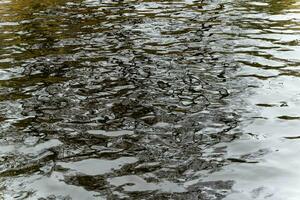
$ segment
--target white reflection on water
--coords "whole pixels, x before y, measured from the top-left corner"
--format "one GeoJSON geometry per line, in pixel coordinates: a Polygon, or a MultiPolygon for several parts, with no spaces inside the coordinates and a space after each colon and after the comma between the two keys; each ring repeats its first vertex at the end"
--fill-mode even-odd
{"type": "Polygon", "coordinates": [[[77,172],[80,173],[93,176],[94,175],[99,175],[103,174],[117,170],[123,167],[124,165],[129,164],[135,163],[139,160],[134,157],[122,157],[114,160],[94,159],[81,160],[81,161],[65,163],[63,162],[58,162],[57,164],[65,168],[67,168],[77,172]]]}

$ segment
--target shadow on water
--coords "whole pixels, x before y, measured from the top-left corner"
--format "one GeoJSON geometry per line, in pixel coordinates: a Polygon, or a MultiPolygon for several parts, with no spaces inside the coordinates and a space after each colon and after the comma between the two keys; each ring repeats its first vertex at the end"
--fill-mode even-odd
{"type": "MultiPolygon", "coordinates": [[[[275,197],[274,191],[264,195],[265,188],[272,187],[268,182],[243,182],[244,170],[263,175],[259,170],[270,167],[268,162],[278,162],[275,152],[296,140],[297,136],[291,134],[276,136],[272,135],[274,129],[282,131],[282,123],[289,123],[290,131],[295,130],[299,117],[292,115],[298,104],[293,95],[296,89],[292,82],[297,81],[297,22],[296,11],[298,7],[295,1],[266,1],[262,3],[246,1],[110,1],[79,0],[75,1],[55,0],[45,1],[13,0],[15,1],[0,1],[0,122],[1,129],[0,148],[0,195],[5,199],[199,199],[205,200],[230,198],[243,189],[254,199],[262,195],[275,197]],[[276,94],[283,90],[282,96],[276,94]]],[[[277,169],[273,172],[279,177],[283,173],[277,169]]],[[[283,151],[287,160],[292,154],[283,151]]]]}

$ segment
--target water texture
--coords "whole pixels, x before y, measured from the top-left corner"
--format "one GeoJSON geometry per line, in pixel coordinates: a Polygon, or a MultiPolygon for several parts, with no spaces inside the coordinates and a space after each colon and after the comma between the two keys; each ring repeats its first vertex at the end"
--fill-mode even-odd
{"type": "Polygon", "coordinates": [[[300,93],[299,86],[300,40],[300,2],[296,0],[265,0],[261,1],[241,0],[164,1],[54,0],[0,0],[0,199],[78,200],[109,199],[164,199],[239,200],[243,199],[300,200],[300,179],[298,155],[300,138],[300,93]]]}

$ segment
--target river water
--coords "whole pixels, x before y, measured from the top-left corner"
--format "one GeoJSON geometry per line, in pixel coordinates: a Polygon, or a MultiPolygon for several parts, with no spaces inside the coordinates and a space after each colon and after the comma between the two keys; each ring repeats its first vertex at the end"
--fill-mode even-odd
{"type": "Polygon", "coordinates": [[[161,1],[55,0],[0,0],[0,199],[60,199],[88,200],[97,199],[158,199],[245,200],[249,199],[300,200],[300,162],[298,158],[300,138],[300,91],[298,87],[300,83],[300,0],[264,0],[260,1],[244,0],[161,1]]]}

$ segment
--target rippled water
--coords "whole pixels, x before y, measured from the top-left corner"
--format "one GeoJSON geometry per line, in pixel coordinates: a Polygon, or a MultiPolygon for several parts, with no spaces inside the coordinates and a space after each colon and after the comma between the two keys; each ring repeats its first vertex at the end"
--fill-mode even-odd
{"type": "Polygon", "coordinates": [[[0,198],[5,199],[199,199],[207,200],[220,199],[236,200],[245,199],[299,200],[300,196],[300,162],[297,157],[299,151],[300,103],[299,77],[300,49],[300,2],[295,0],[229,1],[204,0],[200,1],[171,1],[41,0],[0,0],[0,181],[0,198]]]}

